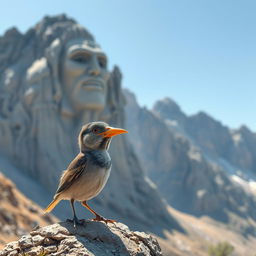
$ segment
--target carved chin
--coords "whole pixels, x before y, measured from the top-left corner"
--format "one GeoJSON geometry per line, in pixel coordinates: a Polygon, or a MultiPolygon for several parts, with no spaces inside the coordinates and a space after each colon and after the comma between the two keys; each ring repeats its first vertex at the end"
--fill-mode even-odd
{"type": "Polygon", "coordinates": [[[80,110],[95,110],[100,111],[104,109],[106,102],[106,98],[104,93],[100,91],[85,91],[87,92],[82,92],[74,97],[73,104],[75,109],[80,110]]]}

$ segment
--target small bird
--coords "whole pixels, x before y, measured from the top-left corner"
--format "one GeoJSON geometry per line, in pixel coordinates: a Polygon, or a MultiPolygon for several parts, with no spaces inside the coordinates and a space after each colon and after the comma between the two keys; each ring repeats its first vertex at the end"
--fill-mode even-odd
{"type": "Polygon", "coordinates": [[[92,212],[96,216],[93,220],[113,223],[116,221],[112,220],[106,219],[94,211],[87,203],[87,201],[97,196],[103,189],[109,177],[111,169],[111,160],[108,151],[112,137],[123,133],[127,133],[127,131],[123,129],[110,127],[106,122],[92,122],[83,126],[78,137],[78,142],[80,150],[79,154],[72,161],[61,177],[58,188],[56,192],[53,200],[45,210],[45,212],[51,212],[58,203],[62,200],[70,200],[71,206],[73,213],[73,220],[74,226],[81,223],[78,219],[75,212],[74,203],[76,201],[80,201],[82,205],[92,212]]]}

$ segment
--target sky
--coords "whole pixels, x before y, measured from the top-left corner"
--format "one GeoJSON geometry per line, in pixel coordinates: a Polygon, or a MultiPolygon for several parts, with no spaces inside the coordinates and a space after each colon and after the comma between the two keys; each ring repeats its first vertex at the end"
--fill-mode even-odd
{"type": "Polygon", "coordinates": [[[153,106],[154,102],[165,97],[170,97],[178,103],[186,114],[194,114],[200,111],[204,111],[231,128],[237,128],[244,124],[256,132],[256,31],[256,0],[127,0],[83,0],[69,1],[61,0],[27,1],[10,0],[1,2],[0,15],[0,36],[9,28],[15,26],[23,33],[46,15],[53,15],[65,13],[87,28],[94,36],[108,56],[110,70],[115,65],[119,66],[123,75],[123,86],[135,93],[140,104],[149,108],[153,106]]]}

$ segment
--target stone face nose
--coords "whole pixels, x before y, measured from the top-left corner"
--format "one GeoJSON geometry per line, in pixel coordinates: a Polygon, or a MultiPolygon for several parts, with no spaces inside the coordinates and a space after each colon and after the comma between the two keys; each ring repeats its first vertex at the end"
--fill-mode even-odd
{"type": "Polygon", "coordinates": [[[98,61],[97,56],[93,55],[92,55],[91,59],[91,63],[89,64],[91,64],[89,68],[89,74],[95,76],[99,75],[101,72],[101,71],[98,61]]]}
{"type": "Polygon", "coordinates": [[[94,70],[91,70],[89,71],[90,75],[96,76],[100,74],[100,70],[92,69],[94,70]]]}

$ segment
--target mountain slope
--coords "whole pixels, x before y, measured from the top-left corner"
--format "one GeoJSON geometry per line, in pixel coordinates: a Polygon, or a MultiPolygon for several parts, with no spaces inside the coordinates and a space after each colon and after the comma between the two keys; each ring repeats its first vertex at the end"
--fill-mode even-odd
{"type": "Polygon", "coordinates": [[[33,202],[27,198],[18,190],[14,184],[1,173],[0,174],[0,244],[1,248],[5,243],[12,241],[16,239],[20,236],[29,232],[38,225],[45,225],[53,223],[57,219],[49,215],[45,215],[41,208],[33,202]]]}

